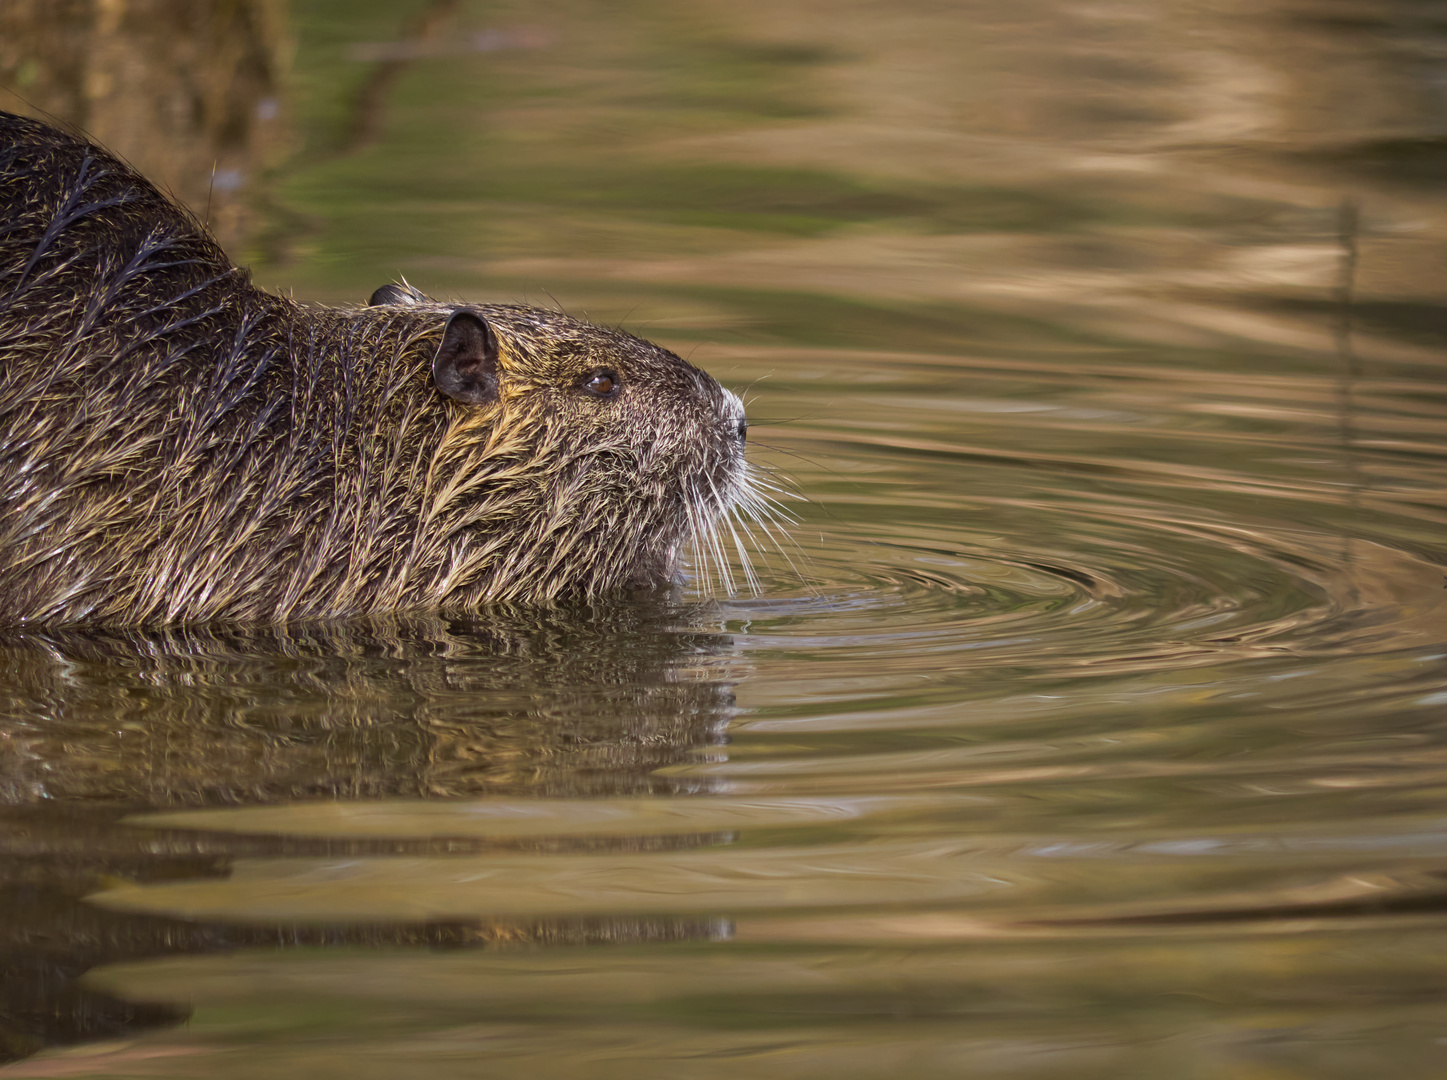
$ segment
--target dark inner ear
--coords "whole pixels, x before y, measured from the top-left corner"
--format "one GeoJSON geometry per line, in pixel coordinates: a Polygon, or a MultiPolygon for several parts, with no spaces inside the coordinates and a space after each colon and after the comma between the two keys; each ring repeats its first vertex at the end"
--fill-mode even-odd
{"type": "Polygon", "coordinates": [[[432,366],[434,381],[441,392],[452,399],[467,404],[482,405],[497,401],[499,386],[498,350],[495,337],[484,320],[471,311],[458,310],[450,317],[432,366]]]}

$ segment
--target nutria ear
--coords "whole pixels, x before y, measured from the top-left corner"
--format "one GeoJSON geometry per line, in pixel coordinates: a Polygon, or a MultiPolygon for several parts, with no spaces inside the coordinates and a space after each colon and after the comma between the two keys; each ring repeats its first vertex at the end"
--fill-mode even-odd
{"type": "Polygon", "coordinates": [[[390,283],[381,287],[374,292],[369,299],[368,306],[410,306],[425,302],[427,298],[417,290],[409,285],[405,284],[390,283]]]}
{"type": "Polygon", "coordinates": [[[449,319],[432,366],[434,380],[442,393],[458,402],[480,405],[497,401],[499,387],[497,341],[485,321],[471,311],[457,310],[449,319]]]}

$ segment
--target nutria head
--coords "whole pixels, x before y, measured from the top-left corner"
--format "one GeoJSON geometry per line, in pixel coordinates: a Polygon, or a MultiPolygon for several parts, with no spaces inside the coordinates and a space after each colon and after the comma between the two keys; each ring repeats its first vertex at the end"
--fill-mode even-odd
{"type": "Polygon", "coordinates": [[[740,400],[676,355],[619,331],[528,306],[439,304],[405,284],[384,286],[361,308],[308,307],[258,288],[223,255],[196,220],[106,151],[38,122],[0,114],[0,354],[0,601],[0,623],[170,623],[225,619],[269,622],[433,608],[471,608],[490,600],[543,601],[676,581],[685,547],[727,573],[714,525],[735,506],[758,507],[743,455],[746,425],[740,400]]]}
{"type": "Polygon", "coordinates": [[[746,423],[742,402],[705,373],[660,346],[553,311],[512,305],[441,305],[406,286],[387,286],[373,295],[372,308],[404,308],[403,317],[441,327],[429,368],[438,403],[449,419],[430,477],[433,498],[426,511],[445,535],[460,526],[471,535],[457,572],[486,581],[487,598],[534,599],[597,592],[626,585],[658,585],[678,580],[683,549],[690,541],[707,543],[716,523],[744,493],[746,423]]]}

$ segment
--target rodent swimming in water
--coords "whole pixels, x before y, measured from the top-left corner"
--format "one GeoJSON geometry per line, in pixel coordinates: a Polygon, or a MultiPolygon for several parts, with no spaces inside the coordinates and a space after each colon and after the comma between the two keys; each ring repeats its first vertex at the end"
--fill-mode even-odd
{"type": "Polygon", "coordinates": [[[743,404],[703,372],[658,346],[554,312],[521,306],[438,304],[406,285],[385,286],[360,309],[307,307],[254,286],[192,217],[110,153],[42,123],[0,112],[0,624],[154,624],[222,619],[267,622],[432,608],[473,608],[489,600],[535,602],[675,581],[689,544],[723,562],[713,527],[750,496],[743,404]]]}

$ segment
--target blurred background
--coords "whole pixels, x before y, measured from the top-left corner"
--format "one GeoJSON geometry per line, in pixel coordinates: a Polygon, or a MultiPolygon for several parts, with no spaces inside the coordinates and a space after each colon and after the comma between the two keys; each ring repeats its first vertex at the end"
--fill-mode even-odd
{"type": "Polygon", "coordinates": [[[307,301],[355,305],[400,276],[434,297],[555,305],[664,343],[748,396],[750,453],[795,519],[785,535],[742,521],[760,587],[732,594],[700,579],[670,599],[295,626],[10,633],[0,637],[0,1049],[4,1076],[621,1076],[991,1076],[1053,1080],[1440,1077],[1447,1036],[1447,591],[1447,2],[1395,0],[0,0],[0,108],[48,118],[101,141],[184,201],[261,284],[307,301]]]}
{"type": "Polygon", "coordinates": [[[1210,3],[1052,0],[929,2],[654,3],[260,0],[10,0],[0,14],[0,88],[8,108],[70,122],[123,155],[190,205],[263,283],[315,300],[356,302],[401,273],[435,294],[557,301],[680,337],[915,346],[979,333],[977,312],[1038,320],[1043,307],[1087,333],[1194,344],[1319,332],[1321,320],[1294,317],[1329,297],[1340,259],[1338,207],[1345,197],[1362,204],[1356,293],[1366,317],[1434,340],[1443,255],[1440,218],[1447,16],[1433,0],[1214,0],[1210,3]]]}

